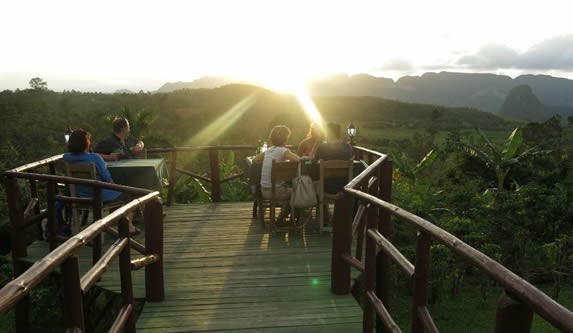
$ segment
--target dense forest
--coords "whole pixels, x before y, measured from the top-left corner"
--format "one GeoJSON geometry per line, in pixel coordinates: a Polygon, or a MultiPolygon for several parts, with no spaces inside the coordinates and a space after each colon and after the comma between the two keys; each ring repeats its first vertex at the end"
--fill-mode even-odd
{"type": "MultiPolygon", "coordinates": [[[[352,120],[359,129],[356,140],[360,145],[390,153],[394,164],[393,201],[400,206],[433,222],[535,283],[551,286],[551,296],[558,298],[563,288],[570,288],[573,271],[573,187],[572,163],[573,149],[573,128],[557,116],[538,123],[519,124],[507,121],[492,114],[471,109],[404,103],[373,97],[322,97],[312,99],[324,119],[345,124],[352,120]],[[398,138],[387,137],[389,132],[403,131],[405,135],[398,138]]],[[[63,134],[67,127],[81,127],[92,131],[96,141],[110,133],[111,119],[117,115],[127,115],[131,121],[134,134],[143,138],[147,147],[188,146],[216,144],[254,144],[267,136],[270,128],[277,124],[285,124],[293,130],[292,145],[303,138],[310,122],[296,98],[249,85],[230,85],[214,89],[181,90],[169,93],[105,94],[70,91],[59,93],[40,87],[25,90],[0,92],[0,121],[4,124],[0,136],[0,169],[4,170],[64,151],[63,134]]],[[[486,299],[492,287],[490,280],[476,273],[465,263],[458,260],[441,245],[433,245],[433,251],[431,302],[435,303],[446,296],[458,294],[463,283],[479,285],[482,297],[486,299]]],[[[405,231],[397,220],[393,238],[411,258],[414,252],[413,235],[405,231]]],[[[0,214],[5,221],[7,215],[4,189],[0,196],[0,214]]]]}

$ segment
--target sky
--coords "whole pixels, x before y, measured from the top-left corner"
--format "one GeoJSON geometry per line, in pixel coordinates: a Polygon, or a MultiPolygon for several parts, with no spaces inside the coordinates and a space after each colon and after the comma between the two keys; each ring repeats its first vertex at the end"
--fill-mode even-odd
{"type": "Polygon", "coordinates": [[[165,82],[190,82],[203,76],[229,76],[254,81],[281,90],[295,89],[309,79],[333,73],[359,74],[364,73],[396,80],[401,76],[443,71],[497,73],[514,77],[521,74],[544,74],[573,79],[573,25],[571,21],[573,0],[520,1],[508,0],[433,0],[370,1],[298,0],[186,0],[90,1],[0,0],[0,89],[26,89],[31,77],[40,77],[48,83],[48,88],[58,91],[67,90],[112,92],[120,89],[155,91],[165,82]]]}

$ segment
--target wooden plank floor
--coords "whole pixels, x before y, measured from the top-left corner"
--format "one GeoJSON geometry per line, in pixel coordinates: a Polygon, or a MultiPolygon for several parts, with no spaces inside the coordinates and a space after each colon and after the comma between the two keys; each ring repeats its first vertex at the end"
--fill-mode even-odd
{"type": "MultiPolygon", "coordinates": [[[[251,215],[252,203],[227,203],[182,205],[165,208],[164,243],[165,301],[156,303],[147,302],[137,320],[137,332],[347,332],[360,332],[362,315],[359,305],[350,295],[339,296],[330,293],[330,274],[331,234],[319,235],[316,223],[308,224],[304,232],[278,233],[270,237],[251,215]]],[[[119,293],[118,265],[114,260],[98,285],[119,293]]],[[[135,297],[144,299],[144,269],[132,273],[135,297]]],[[[80,255],[80,266],[82,273],[87,271],[91,257],[91,248],[84,248],[80,255]]],[[[132,250],[132,257],[138,257],[138,253],[132,250]]],[[[136,237],[142,241],[143,234],[136,237]]]]}
{"type": "MultiPolygon", "coordinates": [[[[251,216],[252,203],[222,203],[171,207],[166,210],[165,229],[165,278],[166,300],[160,303],[146,303],[137,323],[137,332],[219,332],[359,332],[361,328],[361,310],[352,296],[338,296],[330,293],[330,260],[331,238],[328,234],[319,235],[312,224],[305,232],[279,233],[270,237],[251,216]]],[[[139,283],[137,288],[143,288],[143,283],[139,283]]]]}

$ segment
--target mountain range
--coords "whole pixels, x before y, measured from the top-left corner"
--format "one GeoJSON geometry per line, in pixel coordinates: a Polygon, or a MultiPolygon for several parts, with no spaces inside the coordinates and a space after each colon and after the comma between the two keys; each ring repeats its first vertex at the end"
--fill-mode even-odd
{"type": "MultiPolygon", "coordinates": [[[[442,72],[438,73],[426,73],[420,76],[405,76],[395,82],[391,79],[363,74],[354,75],[336,74],[309,82],[307,87],[310,95],[315,96],[373,96],[405,102],[448,106],[453,107],[469,107],[516,119],[527,120],[542,120],[557,114],[564,116],[573,115],[573,80],[543,75],[523,75],[513,78],[504,75],[468,73],[442,72]],[[511,92],[513,100],[522,95],[520,103],[505,103],[511,92]],[[526,86],[530,88],[520,88],[513,92],[514,88],[526,86]],[[527,101],[535,104],[523,104],[527,101]]],[[[165,83],[157,92],[167,92],[184,89],[214,88],[238,81],[222,77],[203,77],[192,82],[165,83]]]]}

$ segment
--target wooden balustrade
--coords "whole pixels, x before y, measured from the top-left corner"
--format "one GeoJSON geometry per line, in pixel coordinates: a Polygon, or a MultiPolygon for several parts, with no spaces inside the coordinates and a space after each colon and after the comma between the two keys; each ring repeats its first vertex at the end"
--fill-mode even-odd
{"type": "Polygon", "coordinates": [[[386,155],[367,149],[355,146],[355,156],[365,157],[370,163],[363,172],[345,186],[345,194],[336,204],[339,209],[335,208],[332,255],[331,290],[336,294],[350,293],[351,269],[354,268],[364,272],[365,286],[363,332],[373,332],[372,312],[377,314],[377,326],[380,331],[389,332],[401,332],[390,315],[390,264],[395,263],[414,280],[411,320],[411,332],[439,332],[426,305],[427,300],[430,260],[430,246],[432,241],[446,245],[450,250],[487,274],[506,290],[499,302],[496,317],[495,332],[509,332],[524,333],[530,331],[533,311],[559,330],[566,332],[573,332],[573,313],[497,262],[471,247],[459,239],[429,222],[390,203],[392,178],[392,163],[386,155]],[[414,266],[388,241],[391,231],[390,220],[391,215],[412,225],[417,231],[416,261],[414,266]],[[356,248],[354,257],[351,253],[352,235],[357,235],[357,243],[363,244],[359,236],[365,232],[361,227],[366,228],[365,264],[360,262],[362,246],[356,248]],[[351,215],[354,200],[358,200],[359,207],[355,218],[351,215]],[[366,223],[361,223],[364,213],[366,208],[366,223]],[[376,285],[376,293],[372,290],[376,285]],[[378,247],[383,250],[378,253],[378,247]]]}
{"type": "Polygon", "coordinates": [[[66,327],[70,330],[86,331],[83,306],[83,295],[103,274],[114,257],[119,257],[120,274],[123,305],[111,331],[135,332],[135,318],[131,274],[132,270],[145,267],[145,280],[146,296],[148,301],[160,301],[164,299],[163,272],[163,214],[162,205],[158,192],[87,179],[80,179],[55,175],[55,163],[62,159],[62,154],[4,172],[4,181],[6,188],[12,232],[12,252],[15,278],[0,290],[0,314],[15,308],[16,332],[29,332],[30,328],[28,316],[30,304],[29,293],[54,270],[60,266],[64,288],[64,318],[66,327]],[[56,235],[56,218],[55,201],[91,203],[95,221],[80,232],[59,244],[56,235]],[[48,217],[49,253],[28,268],[22,259],[27,258],[26,229],[36,224],[43,215],[48,217]],[[137,198],[102,218],[102,199],[101,192],[103,188],[127,192],[137,198]],[[144,206],[144,221],[147,232],[144,246],[129,238],[128,224],[125,215],[144,206]],[[78,184],[94,187],[94,198],[75,198],[58,195],[58,184],[78,184]],[[93,266],[84,276],[80,276],[77,251],[92,242],[93,266]],[[113,233],[112,225],[119,225],[118,240],[102,255],[101,233],[105,232],[113,233]],[[32,200],[24,211],[21,206],[21,193],[18,180],[28,180],[32,200]],[[46,210],[42,212],[40,208],[38,184],[42,182],[46,183],[46,210]],[[143,259],[131,261],[130,244],[145,255],[143,259]],[[36,170],[48,166],[49,174],[40,173],[36,170]]]}
{"type": "MultiPolygon", "coordinates": [[[[120,274],[123,305],[110,331],[134,332],[135,328],[131,271],[145,266],[146,299],[150,301],[160,301],[164,298],[162,205],[156,192],[92,180],[78,179],[55,175],[55,165],[63,156],[59,155],[6,171],[4,177],[13,232],[12,253],[16,278],[0,290],[0,313],[15,307],[18,333],[28,331],[29,292],[59,265],[69,288],[64,296],[68,305],[81,303],[82,295],[103,273],[113,257],[119,256],[120,274]],[[55,200],[82,200],[57,195],[58,183],[94,186],[95,194],[91,201],[97,221],[59,246],[55,237],[55,200]],[[20,259],[27,256],[24,231],[34,221],[34,217],[48,216],[51,252],[27,270],[20,259]],[[101,219],[101,188],[125,191],[140,197],[101,219]],[[146,232],[145,246],[129,238],[125,216],[127,212],[143,206],[146,232]],[[94,242],[92,269],[81,278],[79,275],[75,253],[89,241],[94,242]],[[32,199],[24,211],[20,204],[19,179],[28,180],[32,199]],[[120,239],[105,254],[98,245],[102,232],[118,235],[120,239]],[[38,198],[38,182],[46,182],[48,202],[43,210],[38,198]],[[130,259],[131,247],[145,255],[135,260],[130,259]],[[50,174],[32,172],[46,166],[50,174]],[[111,226],[116,224],[120,227],[115,231],[111,226]]],[[[414,287],[412,301],[411,332],[438,332],[427,306],[431,241],[440,243],[487,274],[507,291],[499,303],[496,320],[496,332],[504,332],[511,328],[513,332],[529,332],[533,311],[562,331],[573,332],[573,313],[498,263],[437,226],[391,203],[392,164],[388,156],[362,147],[354,146],[356,158],[367,162],[365,170],[347,184],[343,195],[335,204],[332,242],[331,289],[335,294],[348,294],[351,289],[351,268],[364,272],[365,282],[363,330],[370,333],[375,327],[390,332],[402,332],[391,317],[390,296],[390,265],[394,263],[414,279],[414,287]],[[390,242],[392,216],[410,224],[418,232],[415,265],[411,264],[390,242]],[[354,256],[351,252],[353,236],[358,237],[354,256]],[[353,217],[355,200],[359,206],[353,217]],[[364,249],[364,263],[361,256],[364,249]]],[[[218,165],[219,152],[225,150],[255,150],[255,145],[247,146],[212,146],[148,149],[148,153],[169,153],[169,182],[167,205],[173,200],[176,172],[211,182],[211,196],[214,202],[221,200],[221,184],[241,175],[236,175],[222,179],[218,165]],[[208,151],[210,177],[201,176],[177,167],[178,153],[208,151]]],[[[67,327],[83,329],[85,324],[81,307],[68,306],[64,309],[67,327]]]]}
{"type": "Polygon", "coordinates": [[[238,151],[245,150],[255,152],[257,145],[226,145],[224,146],[208,146],[186,147],[160,148],[151,148],[146,150],[148,154],[168,153],[169,157],[168,161],[169,167],[169,181],[166,205],[169,206],[173,203],[176,176],[177,172],[203,181],[211,184],[211,200],[218,203],[222,200],[221,193],[221,184],[242,176],[242,173],[221,179],[219,163],[219,153],[222,151],[238,151]],[[177,160],[179,153],[184,153],[199,152],[201,151],[207,152],[209,159],[209,176],[200,175],[191,171],[176,167],[178,164],[177,160]]]}

